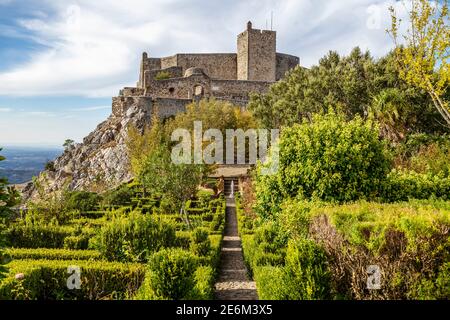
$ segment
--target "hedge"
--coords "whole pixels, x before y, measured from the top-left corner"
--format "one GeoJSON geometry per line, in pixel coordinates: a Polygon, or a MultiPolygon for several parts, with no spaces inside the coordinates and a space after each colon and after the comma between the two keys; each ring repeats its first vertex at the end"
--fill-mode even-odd
{"type": "Polygon", "coordinates": [[[45,259],[48,260],[101,260],[101,256],[100,252],[93,250],[78,250],[56,249],[52,249],[42,248],[38,249],[20,248],[9,248],[5,250],[5,253],[13,259],[22,260],[26,259],[33,260],[45,259]]]}
{"type": "Polygon", "coordinates": [[[166,221],[159,220],[149,215],[144,215],[137,212],[133,212],[127,217],[117,217],[101,228],[98,238],[98,248],[106,259],[110,261],[136,261],[143,262],[147,261],[147,256],[165,247],[171,247],[175,245],[176,241],[176,233],[173,224],[166,221]]]}
{"type": "MultiPolygon", "coordinates": [[[[302,238],[309,237],[322,248],[326,255],[329,269],[331,290],[334,294],[334,298],[361,299],[450,299],[450,284],[443,279],[449,275],[449,268],[444,266],[450,261],[450,245],[448,233],[450,226],[450,203],[440,200],[414,200],[403,203],[385,204],[366,202],[360,202],[343,205],[324,204],[311,206],[308,211],[299,209],[309,207],[300,201],[297,211],[302,211],[307,217],[297,216],[297,230],[292,229],[295,221],[282,225],[290,229],[290,235],[302,238]],[[367,273],[366,268],[371,265],[376,265],[380,268],[382,285],[379,290],[367,290],[367,273]],[[306,226],[308,232],[307,236],[303,230],[306,226]]],[[[295,201],[285,208],[291,213],[295,206],[295,201]]],[[[292,252],[287,254],[288,259],[293,257],[292,252]]],[[[279,217],[285,217],[284,211],[279,217]]],[[[324,292],[328,290],[324,286],[324,292]]]]}
{"type": "Polygon", "coordinates": [[[15,224],[10,227],[7,232],[7,238],[9,246],[13,247],[32,248],[63,248],[65,238],[74,234],[76,228],[70,227],[53,226],[49,225],[45,226],[39,225],[27,225],[15,224]]]}
{"type": "Polygon", "coordinates": [[[381,197],[384,201],[391,202],[406,201],[410,199],[424,199],[437,198],[445,200],[450,200],[450,177],[446,177],[437,175],[421,173],[417,173],[413,171],[405,171],[393,170],[388,176],[387,182],[385,184],[381,197]]]}
{"type": "Polygon", "coordinates": [[[48,260],[15,260],[6,265],[9,270],[9,276],[0,283],[0,299],[5,300],[88,300],[111,299],[122,299],[132,295],[140,286],[143,281],[145,272],[144,267],[139,264],[124,264],[116,262],[112,263],[96,261],[66,260],[68,261],[48,260]],[[78,266],[81,270],[81,284],[80,289],[69,290],[67,285],[69,279],[68,266],[78,266]],[[16,279],[16,274],[23,274],[23,280],[16,279]]]}

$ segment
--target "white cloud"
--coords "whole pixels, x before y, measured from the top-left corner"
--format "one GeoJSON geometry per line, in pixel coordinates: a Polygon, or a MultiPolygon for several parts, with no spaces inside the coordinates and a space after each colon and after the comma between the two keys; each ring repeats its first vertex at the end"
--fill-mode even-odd
{"type": "Polygon", "coordinates": [[[85,112],[101,110],[111,109],[111,106],[93,106],[91,107],[77,108],[71,109],[71,111],[80,112],[85,112]]]}
{"type": "Polygon", "coordinates": [[[13,110],[10,108],[0,107],[0,112],[6,112],[4,113],[8,112],[11,112],[13,110]]]}
{"type": "Polygon", "coordinates": [[[235,52],[236,35],[244,29],[246,20],[252,20],[255,27],[264,28],[267,20],[270,27],[270,12],[274,10],[274,27],[278,32],[278,51],[299,55],[303,66],[310,66],[331,49],[347,54],[357,44],[363,49],[369,49],[377,56],[385,54],[391,47],[391,41],[384,31],[389,22],[387,7],[396,2],[392,0],[341,0],[337,1],[315,0],[289,0],[279,1],[271,0],[225,1],[139,0],[120,1],[106,0],[76,0],[78,7],[66,2],[45,0],[41,1],[43,10],[57,13],[48,17],[41,12],[30,19],[21,19],[17,21],[27,32],[17,31],[17,37],[28,36],[47,47],[42,51],[32,53],[29,61],[8,71],[0,72],[0,95],[80,95],[94,97],[108,97],[116,94],[121,87],[133,85],[137,81],[140,53],[147,50],[151,56],[169,55],[179,52],[235,52]],[[372,29],[368,23],[374,16],[367,9],[372,6],[381,10],[379,29],[372,29]]]}

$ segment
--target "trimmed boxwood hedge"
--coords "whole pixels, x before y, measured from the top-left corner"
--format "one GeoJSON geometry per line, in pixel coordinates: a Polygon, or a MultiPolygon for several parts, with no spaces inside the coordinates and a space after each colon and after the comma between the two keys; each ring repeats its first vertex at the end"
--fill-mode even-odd
{"type": "Polygon", "coordinates": [[[67,260],[62,261],[54,260],[15,260],[6,265],[9,271],[9,275],[0,284],[0,300],[88,300],[111,299],[122,299],[132,295],[140,286],[143,281],[145,272],[145,267],[140,264],[126,264],[114,262],[95,261],[67,260]],[[67,283],[69,277],[68,270],[68,266],[77,266],[81,268],[81,288],[78,290],[68,290],[67,283]],[[23,279],[19,280],[14,276],[18,274],[23,274],[23,279]]]}
{"type": "Polygon", "coordinates": [[[5,254],[13,259],[18,260],[22,260],[26,259],[35,260],[43,259],[50,260],[101,260],[101,255],[99,251],[93,250],[79,250],[57,249],[52,249],[42,248],[38,249],[20,248],[9,248],[5,250],[5,254]]]}

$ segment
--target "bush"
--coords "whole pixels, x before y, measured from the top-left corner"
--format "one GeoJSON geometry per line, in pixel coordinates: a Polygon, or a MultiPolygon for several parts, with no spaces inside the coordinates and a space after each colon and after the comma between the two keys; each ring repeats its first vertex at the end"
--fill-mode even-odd
{"type": "Polygon", "coordinates": [[[0,300],[88,300],[111,299],[123,299],[132,294],[137,290],[143,281],[145,272],[144,267],[138,264],[128,264],[94,261],[88,261],[26,260],[15,260],[6,265],[9,269],[9,276],[0,283],[0,300]],[[67,286],[69,266],[78,266],[81,270],[81,285],[79,290],[69,290],[67,286]],[[15,279],[15,274],[24,273],[24,279],[21,280],[15,279]]]}
{"type": "Polygon", "coordinates": [[[223,231],[225,220],[225,212],[226,208],[225,203],[224,201],[221,205],[216,208],[216,213],[215,211],[214,216],[210,225],[210,230],[213,232],[217,232],[222,233],[223,231]]]}
{"type": "Polygon", "coordinates": [[[199,266],[195,273],[195,290],[194,288],[195,295],[191,299],[198,300],[210,300],[214,299],[214,288],[215,272],[211,266],[199,266]]]}
{"type": "Polygon", "coordinates": [[[328,299],[330,296],[330,276],[327,265],[327,260],[323,250],[315,243],[311,240],[304,240],[289,243],[286,258],[286,262],[284,267],[265,266],[255,266],[254,271],[254,275],[257,285],[258,295],[260,299],[275,300],[305,300],[328,299]]]}
{"type": "Polygon", "coordinates": [[[185,249],[189,249],[191,242],[191,232],[187,231],[177,231],[176,234],[175,246],[178,247],[185,249]]]}
{"type": "Polygon", "coordinates": [[[209,204],[209,203],[214,195],[214,192],[211,190],[206,190],[202,189],[204,190],[199,190],[197,193],[197,197],[202,208],[208,208],[209,204]]]}
{"type": "Polygon", "coordinates": [[[70,227],[64,227],[52,225],[24,224],[12,224],[7,232],[8,243],[10,247],[33,248],[63,248],[65,238],[70,236],[74,233],[75,229],[70,227]]]}
{"type": "Polygon", "coordinates": [[[284,283],[285,274],[283,268],[279,267],[267,266],[260,266],[255,268],[254,273],[254,279],[257,285],[257,290],[258,296],[260,300],[287,300],[287,289],[284,283]]]}
{"type": "Polygon", "coordinates": [[[110,222],[101,228],[99,236],[99,249],[107,260],[112,261],[135,261],[146,262],[148,255],[159,250],[164,247],[169,247],[175,245],[176,236],[175,229],[172,224],[166,221],[159,221],[151,216],[134,212],[128,217],[116,217],[110,222]]]}
{"type": "Polygon", "coordinates": [[[98,205],[100,204],[102,198],[98,194],[90,192],[80,191],[72,191],[67,194],[65,199],[66,203],[67,210],[77,210],[81,212],[85,212],[92,211],[96,210],[98,205]]]}
{"type": "Polygon", "coordinates": [[[197,267],[196,257],[192,253],[179,249],[163,249],[152,256],[149,262],[149,273],[151,289],[155,296],[160,299],[179,300],[192,298],[196,284],[195,278],[195,274],[197,267]]]}
{"type": "Polygon", "coordinates": [[[363,202],[339,206],[328,205],[328,206],[311,210],[310,236],[323,247],[329,259],[329,266],[331,271],[333,291],[340,297],[352,299],[414,299],[427,297],[441,298],[444,291],[441,272],[445,272],[444,264],[450,260],[450,244],[448,234],[450,226],[450,204],[442,201],[416,201],[404,203],[384,204],[363,202]],[[370,265],[378,265],[382,272],[382,286],[380,290],[366,290],[367,277],[366,268],[370,265]]]}
{"type": "Polygon", "coordinates": [[[131,200],[134,195],[134,193],[132,189],[126,184],[123,185],[113,190],[109,191],[104,194],[103,195],[103,204],[109,206],[124,206],[129,205],[131,204],[131,200]]]}
{"type": "Polygon", "coordinates": [[[171,74],[167,71],[162,71],[158,72],[155,76],[155,80],[164,80],[169,79],[171,78],[171,74]]]}
{"type": "Polygon", "coordinates": [[[210,264],[214,269],[216,272],[219,267],[220,263],[222,245],[223,237],[222,235],[209,235],[209,240],[211,244],[210,256],[210,264]]]}
{"type": "Polygon", "coordinates": [[[191,241],[190,248],[193,253],[201,257],[202,256],[207,256],[211,249],[211,243],[209,238],[208,237],[209,233],[208,232],[205,228],[197,228],[192,232],[191,237],[191,241]]]}
{"type": "Polygon", "coordinates": [[[361,118],[357,117],[350,121],[346,122],[343,117],[331,113],[324,115],[315,115],[311,123],[306,123],[283,129],[279,143],[279,167],[277,173],[273,175],[264,175],[260,172],[266,165],[259,166],[256,182],[256,210],[263,217],[268,217],[280,211],[280,206],[284,198],[294,198],[317,199],[342,202],[360,199],[369,199],[377,197],[380,190],[380,186],[385,180],[390,168],[390,159],[386,143],[380,140],[378,128],[370,121],[364,122],[361,118]]]}
{"type": "Polygon", "coordinates": [[[280,231],[279,226],[275,222],[269,221],[256,229],[255,234],[255,239],[256,243],[264,252],[271,253],[277,253],[281,249],[285,247],[287,243],[287,240],[280,231]]]}
{"type": "Polygon", "coordinates": [[[90,238],[89,235],[83,234],[84,235],[69,236],[64,239],[64,242],[63,247],[66,249],[75,249],[73,250],[87,249],[88,247],[89,242],[90,238]]]}
{"type": "Polygon", "coordinates": [[[450,177],[446,177],[430,174],[417,173],[413,171],[405,171],[393,170],[389,175],[384,187],[382,198],[384,201],[391,202],[406,201],[410,199],[423,199],[438,198],[446,200],[450,200],[450,177]]]}
{"type": "Polygon", "coordinates": [[[246,214],[243,209],[241,199],[238,195],[236,198],[236,211],[238,222],[238,227],[239,233],[240,235],[247,234],[252,234],[253,232],[254,223],[254,219],[246,214]]]}
{"type": "Polygon", "coordinates": [[[285,274],[285,281],[288,299],[293,300],[301,300],[326,299],[330,297],[330,274],[328,269],[327,258],[323,249],[312,240],[304,239],[289,243],[286,255],[286,264],[284,268],[285,274]]]}
{"type": "Polygon", "coordinates": [[[10,248],[5,250],[5,253],[13,259],[22,260],[28,259],[29,260],[38,260],[42,259],[49,260],[101,260],[101,255],[98,251],[92,250],[78,250],[56,249],[38,249],[16,248],[10,248]]]}

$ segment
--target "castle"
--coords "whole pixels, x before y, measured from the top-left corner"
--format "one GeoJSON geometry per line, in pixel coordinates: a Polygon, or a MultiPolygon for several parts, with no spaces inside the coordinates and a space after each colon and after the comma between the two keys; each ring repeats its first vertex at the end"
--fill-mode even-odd
{"type": "Polygon", "coordinates": [[[157,106],[159,116],[163,118],[169,117],[185,110],[186,105],[197,99],[214,97],[215,99],[228,101],[236,105],[245,106],[248,102],[250,93],[265,93],[272,84],[282,78],[286,72],[299,65],[299,58],[294,56],[276,52],[276,31],[252,29],[252,23],[248,22],[246,30],[237,36],[237,53],[187,54],[176,54],[170,57],[156,58],[149,57],[144,51],[140,68],[140,75],[136,87],[125,87],[118,96],[113,98],[113,115],[120,116],[127,112],[130,106],[136,105],[150,112],[157,106]]]}

